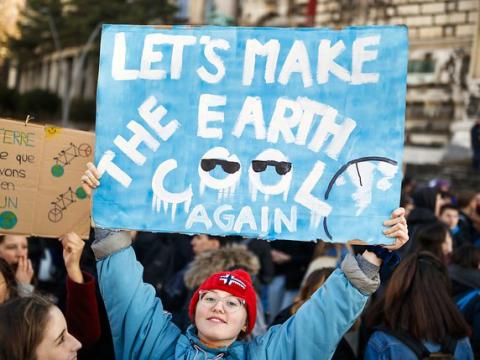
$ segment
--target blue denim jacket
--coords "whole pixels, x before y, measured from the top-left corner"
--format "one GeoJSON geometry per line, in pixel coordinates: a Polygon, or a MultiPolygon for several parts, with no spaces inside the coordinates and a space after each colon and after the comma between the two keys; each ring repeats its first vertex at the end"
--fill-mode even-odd
{"type": "MultiPolygon", "coordinates": [[[[417,360],[417,358],[413,351],[396,338],[380,331],[376,331],[370,338],[365,352],[364,359],[367,360],[388,360],[392,359],[411,360],[417,360]]],[[[468,337],[458,340],[455,352],[455,359],[462,360],[474,360],[472,349],[468,337]]],[[[435,352],[440,350],[440,345],[429,342],[424,342],[424,344],[430,352],[435,352]]]]}

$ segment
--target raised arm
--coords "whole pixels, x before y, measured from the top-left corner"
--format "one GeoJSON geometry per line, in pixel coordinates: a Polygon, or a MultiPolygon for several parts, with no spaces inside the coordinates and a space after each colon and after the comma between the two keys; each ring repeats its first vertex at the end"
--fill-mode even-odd
{"type": "Polygon", "coordinates": [[[84,242],[74,231],[63,235],[60,239],[63,247],[63,257],[67,272],[67,288],[66,319],[69,331],[73,335],[81,342],[84,348],[87,348],[95,343],[101,337],[101,328],[95,286],[95,278],[90,274],[82,272],[80,266],[80,260],[84,246],[84,242]]]}
{"type": "MultiPolygon", "coordinates": [[[[349,329],[361,313],[370,295],[376,290],[380,283],[379,270],[382,260],[371,252],[365,251],[363,255],[354,256],[349,254],[342,263],[341,269],[335,270],[322,287],[284,324],[272,327],[265,335],[256,339],[251,345],[249,349],[253,358],[257,354],[261,354],[268,359],[330,359],[333,354],[340,339],[349,329]]],[[[408,233],[403,209],[398,209],[392,214],[392,218],[383,224],[388,227],[384,232],[388,236],[396,239],[395,244],[388,247],[389,251],[398,248],[408,241],[408,233]]]]}
{"type": "Polygon", "coordinates": [[[143,282],[143,268],[136,258],[131,243],[130,233],[122,231],[115,232],[96,228],[96,240],[92,246],[97,262],[97,268],[100,288],[110,322],[116,358],[121,359],[135,359],[152,358],[165,359],[170,358],[174,355],[175,345],[181,332],[170,320],[172,316],[164,311],[161,301],[156,297],[154,288],[150,285],[143,282]]]}
{"type": "MultiPolygon", "coordinates": [[[[96,228],[95,233],[96,241],[91,245],[97,261],[97,269],[100,289],[105,305],[111,328],[115,352],[117,359],[146,359],[153,358],[162,359],[173,358],[175,351],[175,345],[182,332],[170,321],[171,315],[164,311],[161,301],[156,297],[154,288],[150,285],[143,282],[143,267],[137,260],[131,244],[131,238],[129,233],[125,231],[113,231],[96,228]]],[[[88,169],[82,177],[83,187],[89,196],[93,189],[100,185],[98,171],[92,163],[87,163],[88,169]]]]}

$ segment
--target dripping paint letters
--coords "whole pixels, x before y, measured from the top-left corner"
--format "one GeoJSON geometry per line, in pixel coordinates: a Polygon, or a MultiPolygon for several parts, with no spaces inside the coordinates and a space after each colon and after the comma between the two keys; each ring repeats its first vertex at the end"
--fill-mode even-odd
{"type": "Polygon", "coordinates": [[[97,137],[96,160],[102,175],[102,186],[96,191],[94,199],[94,219],[98,226],[168,232],[231,234],[276,239],[347,241],[355,237],[371,243],[389,242],[381,234],[380,224],[398,204],[401,174],[407,54],[407,35],[405,27],[356,27],[338,31],[319,29],[221,28],[214,27],[158,29],[146,26],[107,25],[103,27],[97,102],[97,137]]]}

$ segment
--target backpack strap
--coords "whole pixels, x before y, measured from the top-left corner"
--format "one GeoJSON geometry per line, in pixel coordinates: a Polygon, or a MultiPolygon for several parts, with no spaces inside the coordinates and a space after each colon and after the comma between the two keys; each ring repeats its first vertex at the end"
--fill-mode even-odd
{"type": "Polygon", "coordinates": [[[447,338],[442,342],[441,347],[441,352],[445,354],[449,354],[454,355],[457,344],[457,340],[456,340],[449,336],[447,336],[447,338]]]}
{"type": "Polygon", "coordinates": [[[381,328],[377,329],[383,332],[398,339],[412,351],[413,351],[417,358],[420,359],[428,358],[431,354],[429,350],[425,346],[422,341],[420,341],[411,336],[405,331],[399,331],[388,329],[384,327],[379,327],[381,328]]]}

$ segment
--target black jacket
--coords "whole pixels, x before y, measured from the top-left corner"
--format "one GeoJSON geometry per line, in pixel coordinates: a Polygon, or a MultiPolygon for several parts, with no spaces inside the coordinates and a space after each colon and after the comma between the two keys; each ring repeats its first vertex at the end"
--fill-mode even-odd
{"type": "Polygon", "coordinates": [[[316,244],[312,242],[292,241],[282,240],[277,240],[270,243],[272,248],[288,254],[291,256],[291,261],[283,264],[275,264],[275,275],[285,275],[286,279],[285,288],[288,290],[295,290],[299,289],[302,280],[314,253],[316,244]]]}

